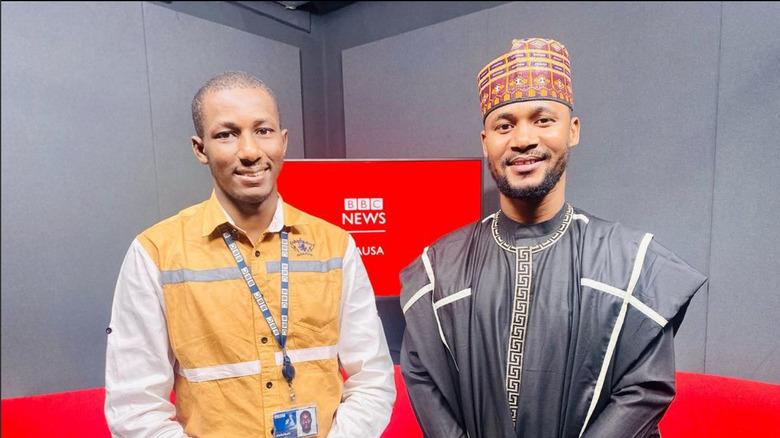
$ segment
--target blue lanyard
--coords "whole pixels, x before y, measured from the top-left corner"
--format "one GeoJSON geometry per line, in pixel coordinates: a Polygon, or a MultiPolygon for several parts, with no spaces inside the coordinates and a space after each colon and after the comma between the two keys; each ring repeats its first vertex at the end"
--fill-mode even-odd
{"type": "Polygon", "coordinates": [[[295,396],[292,390],[292,382],[295,376],[295,370],[288,355],[286,350],[287,330],[288,326],[289,280],[288,233],[282,229],[281,234],[281,333],[276,323],[261,292],[257,286],[245,261],[237,245],[234,241],[226,225],[222,224],[220,228],[223,239],[234,258],[248,287],[251,294],[259,307],[283,354],[283,360],[282,373],[290,388],[290,399],[295,401],[295,396]]]}

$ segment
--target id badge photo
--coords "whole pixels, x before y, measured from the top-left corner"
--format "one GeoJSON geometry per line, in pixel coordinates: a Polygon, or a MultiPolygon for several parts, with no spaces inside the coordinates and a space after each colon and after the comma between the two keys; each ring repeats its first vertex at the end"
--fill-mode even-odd
{"type": "Polygon", "coordinates": [[[318,419],[316,406],[311,405],[303,407],[296,407],[286,410],[274,413],[273,418],[274,438],[301,438],[318,436],[318,419]]]}

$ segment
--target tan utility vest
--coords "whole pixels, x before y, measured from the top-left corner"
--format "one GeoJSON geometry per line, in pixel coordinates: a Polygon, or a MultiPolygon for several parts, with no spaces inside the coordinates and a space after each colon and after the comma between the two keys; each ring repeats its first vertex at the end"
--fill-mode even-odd
{"type": "MultiPolygon", "coordinates": [[[[289,388],[281,373],[281,351],[221,236],[218,227],[228,221],[214,195],[209,200],[191,207],[143,232],[137,238],[160,270],[169,342],[177,363],[175,385],[177,419],[188,435],[197,437],[272,436],[272,414],[291,407],[289,388]]],[[[290,295],[287,349],[296,369],[293,385],[297,406],[317,405],[320,437],[326,436],[341,398],[343,379],[339,369],[337,354],[342,277],[342,260],[348,244],[348,233],[337,227],[283,203],[284,224],[289,233],[290,295]]],[[[241,231],[236,231],[233,236],[276,322],[280,326],[280,233],[267,231],[254,247],[241,231]]]]}

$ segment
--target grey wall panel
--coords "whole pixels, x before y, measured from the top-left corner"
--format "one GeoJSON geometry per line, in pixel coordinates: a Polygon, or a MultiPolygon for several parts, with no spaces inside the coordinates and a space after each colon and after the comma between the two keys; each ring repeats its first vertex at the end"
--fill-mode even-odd
{"type": "MultiPolygon", "coordinates": [[[[427,1],[401,2],[386,1],[382,2],[357,2],[321,17],[319,21],[323,24],[324,84],[328,104],[324,115],[327,119],[327,133],[331,155],[326,156],[333,158],[346,156],[344,119],[346,109],[350,108],[350,104],[345,104],[344,78],[342,74],[342,51],[347,49],[411,31],[502,4],[507,1],[427,1]]],[[[428,54],[440,60],[439,50],[458,50],[445,40],[440,46],[428,47],[428,54]]],[[[403,64],[408,55],[406,49],[415,49],[410,47],[405,47],[392,58],[403,64]]],[[[447,84],[441,84],[440,93],[446,92],[447,84]]],[[[382,87],[382,83],[372,83],[372,87],[382,87]]],[[[345,73],[352,69],[344,69],[345,73]]],[[[467,43],[474,44],[474,40],[467,43]]]]}
{"type": "Polygon", "coordinates": [[[132,237],[157,218],[153,156],[141,5],[137,3],[60,3],[2,2],[2,398],[103,386],[105,339],[117,272],[132,237]]]}
{"type": "MultiPolygon", "coordinates": [[[[451,157],[480,155],[479,133],[481,125],[475,78],[481,67],[510,48],[512,38],[539,36],[557,38],[569,48],[572,58],[575,113],[583,119],[581,144],[572,151],[567,194],[571,202],[593,214],[652,232],[657,239],[705,274],[708,268],[715,133],[720,5],[716,3],[538,3],[514,2],[343,51],[346,144],[348,157],[451,157]]],[[[704,371],[707,291],[693,301],[677,339],[678,369],[704,371]]],[[[485,213],[496,210],[496,192],[486,172],[485,213]]]]}
{"type": "Polygon", "coordinates": [[[777,128],[780,124],[780,78],[777,73],[780,68],[780,3],[725,3],[723,13],[722,57],[720,83],[712,247],[711,278],[706,370],[710,373],[780,383],[780,279],[780,235],[774,231],[780,206],[780,174],[777,169],[780,164],[780,149],[777,145],[777,128]]]}
{"type": "Polygon", "coordinates": [[[274,2],[222,2],[177,1],[173,2],[151,2],[161,6],[268,38],[298,47],[301,53],[301,69],[303,117],[306,121],[303,134],[306,158],[343,157],[343,141],[340,152],[333,152],[328,146],[327,135],[330,129],[325,116],[331,106],[326,106],[323,82],[323,27],[321,22],[324,17],[313,16],[301,10],[290,11],[280,4],[274,2]],[[306,32],[285,23],[291,22],[302,23],[301,19],[289,17],[292,15],[301,15],[311,20],[310,32],[306,32]],[[278,12],[272,13],[274,6],[278,12]],[[245,6],[250,3],[251,7],[245,6]]]}
{"type": "Polygon", "coordinates": [[[479,64],[489,35],[486,12],[478,12],[421,29],[343,51],[344,104],[347,158],[432,157],[478,157],[482,155],[479,134],[481,127],[480,111],[475,89],[477,70],[474,66],[479,64]]]}
{"type": "Polygon", "coordinates": [[[212,185],[209,169],[198,162],[192,152],[190,138],[194,133],[190,109],[191,99],[205,81],[219,73],[230,70],[244,70],[264,80],[275,93],[279,104],[283,124],[289,131],[288,157],[301,159],[304,155],[301,97],[300,57],[298,48],[144,2],[144,21],[145,25],[156,162],[159,185],[159,206],[161,217],[167,217],[192,204],[202,201],[209,196],[212,185]]]}

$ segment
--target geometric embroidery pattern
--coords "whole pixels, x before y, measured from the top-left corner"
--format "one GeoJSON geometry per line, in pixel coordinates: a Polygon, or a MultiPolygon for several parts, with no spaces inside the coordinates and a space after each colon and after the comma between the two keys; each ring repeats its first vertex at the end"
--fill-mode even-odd
{"type": "Polygon", "coordinates": [[[483,121],[488,113],[497,107],[517,101],[538,100],[550,100],[559,102],[572,108],[573,102],[569,51],[560,43],[551,39],[525,38],[513,40],[510,51],[499,56],[484,67],[477,76],[479,98],[483,121]]]}
{"type": "Polygon", "coordinates": [[[495,214],[491,225],[491,233],[497,244],[504,249],[516,254],[516,272],[511,321],[509,334],[505,383],[512,421],[516,425],[522,374],[524,348],[531,301],[532,287],[532,255],[551,246],[559,240],[567,230],[572,220],[573,214],[573,208],[567,204],[562,223],[549,239],[539,244],[528,247],[510,245],[501,238],[498,231],[498,219],[500,211],[495,214]]]}
{"type": "MultiPolygon", "coordinates": [[[[561,224],[554,234],[547,240],[539,244],[529,247],[534,254],[554,244],[561,238],[568,228],[571,222],[573,215],[573,208],[567,203],[563,219],[561,224]]],[[[491,225],[491,232],[494,239],[499,246],[510,252],[516,252],[517,246],[511,245],[504,241],[502,237],[500,236],[498,226],[498,218],[501,213],[500,210],[493,215],[493,219],[491,225]]]]}
{"type": "Polygon", "coordinates": [[[518,247],[516,253],[516,269],[515,290],[507,358],[506,385],[510,411],[513,423],[516,424],[516,420],[519,400],[521,377],[522,371],[524,346],[530,303],[532,272],[532,253],[529,247],[518,247]]]}

